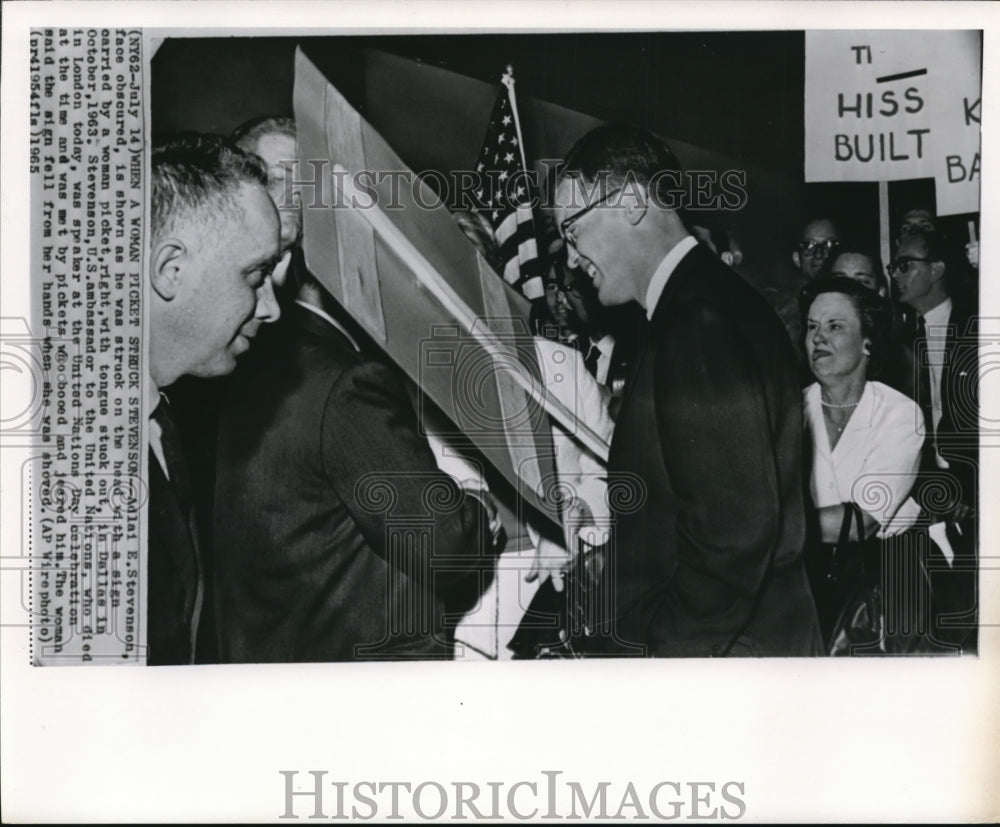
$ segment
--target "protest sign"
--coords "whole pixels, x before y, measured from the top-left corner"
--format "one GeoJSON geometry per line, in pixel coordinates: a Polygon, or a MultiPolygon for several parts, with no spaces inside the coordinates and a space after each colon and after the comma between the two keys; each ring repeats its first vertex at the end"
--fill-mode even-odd
{"type": "Polygon", "coordinates": [[[938,214],[978,210],[980,48],[979,33],[967,31],[812,31],[806,33],[805,108],[805,182],[836,181],[888,181],[934,177],[938,183],[938,214]]]}

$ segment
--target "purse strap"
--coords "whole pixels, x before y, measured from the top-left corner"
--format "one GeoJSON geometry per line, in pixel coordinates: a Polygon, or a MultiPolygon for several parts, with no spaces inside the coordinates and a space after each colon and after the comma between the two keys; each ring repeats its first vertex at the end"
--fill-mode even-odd
{"type": "Polygon", "coordinates": [[[864,526],[863,514],[859,506],[852,501],[850,505],[855,518],[856,532],[859,544],[863,544],[866,540],[864,526]]]}
{"type": "Polygon", "coordinates": [[[842,503],[844,511],[838,539],[833,551],[834,565],[842,565],[845,559],[844,555],[854,550],[863,548],[865,541],[863,516],[860,507],[852,501],[842,503]],[[858,540],[854,541],[850,540],[851,523],[853,519],[858,540]]]}
{"type": "Polygon", "coordinates": [[[851,523],[853,517],[857,526],[857,534],[860,542],[864,539],[863,532],[863,523],[859,507],[853,502],[849,501],[842,504],[844,511],[837,544],[837,549],[842,549],[851,542],[850,537],[851,523]]]}
{"type": "Polygon", "coordinates": [[[838,547],[851,542],[850,537],[851,520],[853,519],[855,524],[857,538],[856,543],[864,543],[865,539],[863,514],[859,506],[852,501],[843,503],[844,513],[842,520],[838,542],[838,547]]]}

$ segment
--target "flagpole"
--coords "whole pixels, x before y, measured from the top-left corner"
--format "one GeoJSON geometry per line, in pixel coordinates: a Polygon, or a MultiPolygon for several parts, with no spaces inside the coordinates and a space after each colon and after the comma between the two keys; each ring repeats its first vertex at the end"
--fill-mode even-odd
{"type": "MultiPolygon", "coordinates": [[[[508,94],[508,100],[512,113],[521,164],[521,169],[526,177],[528,173],[524,144],[516,101],[515,82],[513,75],[513,65],[507,64],[505,72],[501,79],[501,83],[506,87],[508,94]]],[[[544,294],[544,289],[541,276],[526,281],[522,287],[522,291],[528,298],[533,300],[542,298],[544,294]],[[535,285],[529,292],[529,287],[537,281],[535,285]],[[528,294],[536,292],[538,293],[534,296],[528,294]]],[[[529,204],[517,204],[515,209],[519,212],[524,208],[530,209],[533,217],[535,209],[529,204]]],[[[534,237],[537,259],[538,236],[536,231],[534,237]]]]}
{"type": "Polygon", "coordinates": [[[508,63],[505,74],[501,77],[501,82],[507,89],[518,142],[518,146],[522,164],[522,169],[527,173],[527,168],[523,137],[521,131],[514,87],[515,83],[513,75],[513,66],[508,63]]]}

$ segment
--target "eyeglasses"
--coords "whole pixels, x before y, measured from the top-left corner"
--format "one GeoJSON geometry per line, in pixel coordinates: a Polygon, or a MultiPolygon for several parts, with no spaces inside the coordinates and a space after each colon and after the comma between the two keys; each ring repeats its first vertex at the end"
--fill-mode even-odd
{"type": "Polygon", "coordinates": [[[913,262],[930,262],[934,260],[926,257],[915,257],[903,256],[898,258],[887,266],[887,272],[891,277],[897,271],[904,275],[908,273],[910,266],[913,262]]]}
{"type": "Polygon", "coordinates": [[[620,187],[608,193],[561,222],[559,226],[560,232],[565,241],[572,245],[576,246],[576,238],[575,234],[572,230],[572,225],[593,209],[602,204],[607,202],[614,196],[621,192],[623,188],[620,187]]]}
{"type": "Polygon", "coordinates": [[[811,240],[799,242],[798,249],[803,253],[810,256],[815,256],[821,249],[826,256],[834,249],[839,246],[839,241],[832,239],[827,239],[821,241],[811,240]]]}

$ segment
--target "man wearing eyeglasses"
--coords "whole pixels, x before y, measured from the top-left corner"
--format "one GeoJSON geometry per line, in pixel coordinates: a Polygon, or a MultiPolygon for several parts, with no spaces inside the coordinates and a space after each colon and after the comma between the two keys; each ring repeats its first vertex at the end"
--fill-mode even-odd
{"type": "Polygon", "coordinates": [[[840,243],[840,234],[832,221],[826,218],[817,218],[806,224],[796,248],[792,255],[793,262],[807,281],[811,280],[819,274],[831,253],[836,250],[840,243]]]}
{"type": "Polygon", "coordinates": [[[667,145],[648,132],[627,127],[603,126],[584,136],[569,153],[554,189],[555,220],[568,247],[568,264],[590,275],[603,306],[639,303],[650,321],[648,339],[618,417],[609,455],[609,492],[618,486],[635,496],[612,498],[614,527],[605,576],[611,577],[612,611],[595,635],[595,649],[605,654],[638,643],[649,656],[808,655],[821,650],[815,608],[802,564],[805,529],[801,469],[801,398],[792,346],[777,316],[752,288],[689,234],[678,212],[680,166],[667,145]]]}
{"type": "MultiPolygon", "coordinates": [[[[955,494],[942,513],[931,514],[945,540],[930,533],[947,558],[951,573],[936,590],[940,613],[965,614],[958,627],[943,631],[937,628],[934,634],[969,648],[975,645],[975,607],[976,510],[978,495],[978,340],[974,323],[976,308],[971,296],[962,296],[960,273],[964,264],[961,254],[938,232],[916,231],[902,237],[894,259],[888,269],[899,290],[899,301],[917,313],[917,331],[913,344],[916,400],[925,414],[928,438],[925,444],[922,475],[928,484],[955,494]]],[[[940,503],[925,503],[929,510],[940,509],[940,503]]]]}

